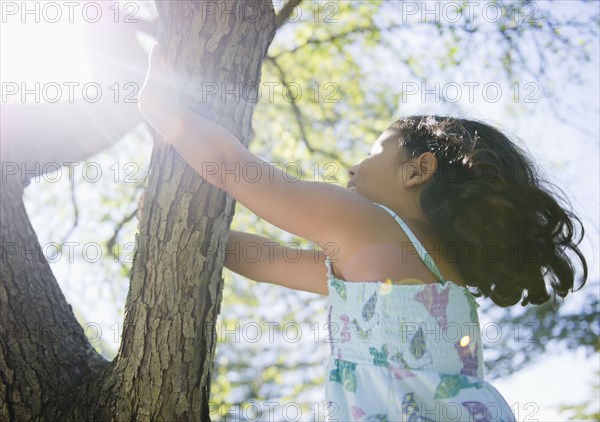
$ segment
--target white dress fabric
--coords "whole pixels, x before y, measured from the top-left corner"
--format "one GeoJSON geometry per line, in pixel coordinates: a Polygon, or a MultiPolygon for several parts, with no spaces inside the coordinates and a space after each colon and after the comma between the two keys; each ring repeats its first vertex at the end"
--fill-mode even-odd
{"type": "Polygon", "coordinates": [[[484,379],[484,372],[481,333],[477,311],[479,305],[467,288],[443,279],[432,259],[404,222],[391,209],[377,203],[390,213],[406,233],[426,265],[437,277],[440,283],[432,284],[394,284],[389,281],[348,282],[334,277],[329,256],[325,261],[328,271],[328,327],[331,352],[327,365],[325,392],[327,407],[327,421],[391,421],[422,422],[428,421],[461,422],[508,422],[516,420],[508,404],[498,391],[484,379]]]}

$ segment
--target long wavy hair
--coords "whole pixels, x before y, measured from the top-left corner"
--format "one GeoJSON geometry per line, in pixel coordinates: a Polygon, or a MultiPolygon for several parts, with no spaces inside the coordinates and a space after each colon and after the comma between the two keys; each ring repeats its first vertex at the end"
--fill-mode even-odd
{"type": "Polygon", "coordinates": [[[433,178],[423,187],[419,205],[445,243],[459,248],[456,259],[467,285],[476,288],[473,295],[489,297],[499,306],[508,307],[522,300],[521,305],[542,304],[550,300],[547,284],[563,299],[574,286],[574,267],[565,252],[568,248],[578,256],[583,268],[581,288],[588,278],[587,262],[577,246],[584,236],[584,229],[580,219],[569,209],[560,205],[557,199],[566,198],[563,191],[555,185],[541,178],[540,173],[527,153],[497,129],[483,122],[436,115],[417,115],[399,119],[387,129],[397,133],[399,147],[403,148],[411,159],[429,151],[437,158],[438,166],[433,178]],[[575,222],[581,229],[581,236],[575,241],[575,222]]]}

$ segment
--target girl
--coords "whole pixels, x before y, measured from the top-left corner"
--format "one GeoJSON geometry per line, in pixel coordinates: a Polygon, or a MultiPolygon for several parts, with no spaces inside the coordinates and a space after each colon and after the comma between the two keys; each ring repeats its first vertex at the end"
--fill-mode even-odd
{"type": "Polygon", "coordinates": [[[159,64],[159,54],[155,47],[139,106],[145,117],[208,182],[226,191],[253,212],[281,229],[322,245],[334,243],[337,251],[329,257],[322,250],[316,263],[313,250],[303,252],[300,260],[290,263],[267,238],[231,231],[227,249],[243,248],[249,242],[264,246],[263,255],[276,258],[250,263],[229,258],[224,264],[233,271],[254,280],[327,295],[331,353],[327,368],[326,396],[329,421],[514,421],[514,416],[504,398],[484,378],[482,344],[475,295],[488,297],[501,307],[544,303],[550,299],[544,274],[555,293],[564,298],[573,287],[574,269],[562,249],[571,248],[583,263],[583,284],[587,278],[587,264],[573,240],[575,215],[561,207],[542,185],[533,165],[525,153],[499,131],[482,122],[438,116],[413,116],[395,121],[373,144],[370,156],[348,170],[350,178],[347,189],[328,183],[290,181],[274,166],[257,181],[221,174],[219,168],[204,172],[206,163],[238,163],[264,169],[270,165],[253,155],[227,130],[177,105],[175,90],[169,87],[170,71],[159,64]]]}

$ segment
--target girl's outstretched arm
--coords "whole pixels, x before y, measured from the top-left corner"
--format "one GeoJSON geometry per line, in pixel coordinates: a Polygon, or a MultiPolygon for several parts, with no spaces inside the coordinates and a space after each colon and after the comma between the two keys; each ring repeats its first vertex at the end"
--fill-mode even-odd
{"type": "Polygon", "coordinates": [[[171,71],[161,65],[159,54],[155,48],[151,54],[150,66],[144,87],[140,95],[139,109],[146,118],[205,180],[227,192],[243,205],[268,222],[284,230],[316,243],[331,257],[338,252],[344,257],[344,250],[363,243],[359,237],[371,234],[375,228],[374,223],[381,212],[372,202],[352,191],[331,183],[297,180],[276,167],[255,156],[243,146],[235,136],[220,126],[178,105],[176,90],[173,88],[171,71]]]}
{"type": "Polygon", "coordinates": [[[224,265],[230,270],[254,281],[279,285],[293,289],[305,291],[322,295],[328,295],[327,276],[325,264],[325,252],[318,250],[301,249],[282,245],[267,238],[254,234],[231,230],[229,234],[224,265]]]}

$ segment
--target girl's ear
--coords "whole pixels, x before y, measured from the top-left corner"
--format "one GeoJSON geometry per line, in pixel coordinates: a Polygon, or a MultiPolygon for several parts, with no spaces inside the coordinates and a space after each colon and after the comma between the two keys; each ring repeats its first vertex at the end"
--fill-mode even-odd
{"type": "Polygon", "coordinates": [[[437,158],[430,152],[425,152],[410,162],[406,163],[405,168],[403,171],[403,181],[406,187],[418,186],[426,183],[431,180],[437,169],[437,158]]]}

